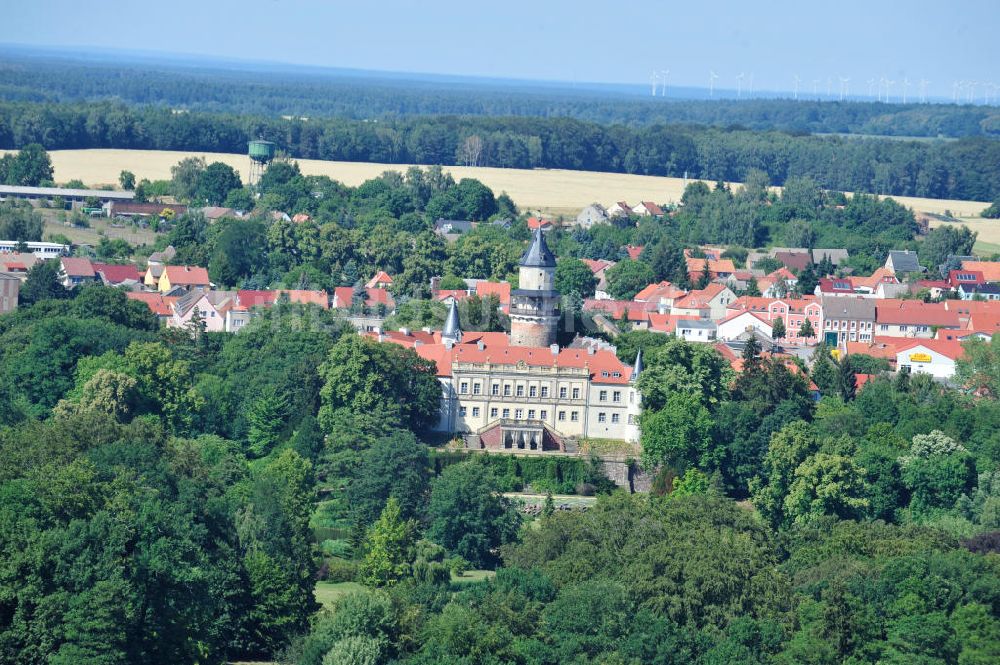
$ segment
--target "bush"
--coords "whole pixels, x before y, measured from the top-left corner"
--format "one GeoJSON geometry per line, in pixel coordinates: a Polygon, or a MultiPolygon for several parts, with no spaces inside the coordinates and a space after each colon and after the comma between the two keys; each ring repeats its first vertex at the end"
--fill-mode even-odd
{"type": "Polygon", "coordinates": [[[356,562],[340,558],[330,558],[324,560],[318,575],[318,579],[334,583],[353,582],[358,579],[359,567],[356,562]]]}

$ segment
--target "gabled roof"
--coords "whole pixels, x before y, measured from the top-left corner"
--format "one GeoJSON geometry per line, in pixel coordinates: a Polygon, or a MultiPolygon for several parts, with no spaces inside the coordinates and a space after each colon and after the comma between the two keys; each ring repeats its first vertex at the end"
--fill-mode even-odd
{"type": "Polygon", "coordinates": [[[836,266],[845,261],[849,258],[848,250],[838,248],[832,249],[813,249],[811,255],[814,263],[820,263],[823,259],[824,256],[828,257],[835,267],[836,266]]]}
{"type": "Polygon", "coordinates": [[[603,259],[579,259],[588,266],[595,275],[600,272],[614,266],[617,262],[603,259]]]}
{"type": "Polygon", "coordinates": [[[349,308],[353,302],[354,294],[354,287],[335,287],[333,305],[336,308],[349,308]]]}
{"type": "Polygon", "coordinates": [[[210,282],[207,269],[196,266],[164,266],[164,272],[172,286],[208,286],[210,282]]]}
{"type": "Polygon", "coordinates": [[[893,250],[888,253],[886,264],[887,268],[891,259],[894,272],[899,273],[922,272],[923,270],[919,263],[917,253],[912,251],[907,250],[901,251],[897,250],[893,250]]]}
{"type": "Polygon", "coordinates": [[[818,281],[818,287],[821,293],[840,294],[854,294],[854,286],[850,279],[846,278],[820,278],[818,281]]]}
{"type": "Polygon", "coordinates": [[[548,229],[552,227],[553,223],[549,220],[532,216],[527,219],[526,223],[529,229],[529,230],[548,229]]]}
{"type": "Polygon", "coordinates": [[[919,301],[912,301],[885,299],[876,302],[876,320],[878,324],[901,325],[921,325],[954,328],[960,327],[959,316],[957,312],[946,310],[943,304],[923,303],[919,301]],[[906,303],[920,303],[917,305],[910,305],[906,303]]]}
{"type": "Polygon", "coordinates": [[[808,250],[803,250],[799,251],[775,251],[774,258],[784,264],[787,268],[802,271],[810,264],[812,259],[808,250]]]}
{"type": "Polygon", "coordinates": [[[633,211],[638,208],[643,207],[650,215],[657,216],[663,216],[663,210],[656,203],[649,201],[642,201],[637,205],[633,209],[633,211]]]}
{"type": "Polygon", "coordinates": [[[893,272],[884,267],[875,270],[871,276],[866,277],[854,276],[847,278],[855,288],[867,288],[872,290],[876,289],[879,283],[896,283],[900,282],[893,272]]]}
{"type": "Polygon", "coordinates": [[[667,299],[674,299],[682,297],[688,292],[675,286],[670,282],[665,280],[661,282],[650,284],[637,293],[632,300],[639,302],[659,302],[660,298],[667,299]]]}
{"type": "Polygon", "coordinates": [[[440,289],[434,294],[437,301],[445,301],[451,299],[458,301],[460,301],[470,297],[468,290],[464,289],[440,289]]]}
{"type": "Polygon", "coordinates": [[[162,317],[167,317],[172,315],[173,311],[171,307],[179,298],[169,296],[165,296],[158,292],[134,292],[130,291],[125,293],[128,299],[144,302],[155,315],[162,317]]]}
{"type": "Polygon", "coordinates": [[[93,265],[90,260],[85,258],[63,257],[60,261],[63,270],[67,276],[83,278],[96,276],[93,265]]]}
{"type": "Polygon", "coordinates": [[[511,286],[509,282],[499,282],[480,281],[476,283],[475,292],[481,299],[492,295],[496,295],[501,305],[509,305],[511,297],[511,286]]]}
{"type": "Polygon", "coordinates": [[[108,284],[120,284],[129,280],[139,282],[142,278],[135,265],[129,264],[121,265],[94,263],[93,268],[95,272],[101,275],[103,281],[108,284]]]}
{"type": "Polygon", "coordinates": [[[656,312],[648,312],[649,330],[656,332],[671,334],[675,332],[678,321],[690,320],[700,318],[696,315],[660,314],[656,312]]]}
{"type": "Polygon", "coordinates": [[[744,316],[753,317],[771,329],[772,325],[772,322],[765,319],[755,312],[750,310],[744,310],[735,312],[726,317],[719,322],[719,325],[744,316]]]}
{"type": "Polygon", "coordinates": [[[962,261],[962,270],[978,271],[982,273],[985,280],[991,282],[996,282],[1000,281],[1000,262],[988,261],[962,261]]]}
{"type": "Polygon", "coordinates": [[[841,296],[822,296],[822,302],[824,318],[829,319],[864,320],[868,319],[875,320],[876,308],[874,300],[869,298],[845,297],[841,296]]]}
{"type": "Polygon", "coordinates": [[[640,256],[644,249],[643,245],[636,246],[632,245],[628,245],[625,247],[628,257],[633,260],[637,260],[640,256]]]}
{"type": "Polygon", "coordinates": [[[231,208],[216,206],[207,206],[201,209],[202,214],[209,220],[214,220],[229,216],[235,216],[235,211],[231,208]]]}
{"type": "Polygon", "coordinates": [[[366,288],[373,288],[382,283],[389,284],[389,285],[393,284],[393,278],[384,271],[380,270],[365,284],[366,288]]]}
{"type": "Polygon", "coordinates": [[[725,284],[713,283],[707,286],[703,289],[690,291],[685,297],[674,303],[674,309],[699,309],[708,307],[710,302],[728,288],[725,284]]]}
{"type": "Polygon", "coordinates": [[[900,344],[896,348],[896,355],[914,350],[918,348],[924,348],[944,356],[953,360],[956,360],[964,354],[964,349],[960,340],[926,339],[912,339],[900,344]]]}
{"type": "Polygon", "coordinates": [[[700,258],[686,257],[686,266],[688,274],[704,272],[706,265],[709,273],[718,275],[724,273],[730,274],[735,272],[735,267],[731,259],[716,259],[718,260],[700,258]]]}

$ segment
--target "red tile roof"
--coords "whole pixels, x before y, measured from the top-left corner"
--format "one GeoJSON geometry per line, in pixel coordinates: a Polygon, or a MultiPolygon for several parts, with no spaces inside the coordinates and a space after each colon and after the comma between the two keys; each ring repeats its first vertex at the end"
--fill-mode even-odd
{"type": "Polygon", "coordinates": [[[627,245],[625,249],[630,259],[637,260],[640,256],[644,248],[644,246],[627,245]]]}
{"type": "Polygon", "coordinates": [[[167,317],[173,315],[172,306],[179,298],[175,296],[164,296],[157,292],[126,292],[127,299],[143,302],[147,305],[152,312],[158,316],[167,317]]]}
{"type": "Polygon", "coordinates": [[[497,282],[481,281],[476,283],[476,294],[482,298],[492,295],[496,295],[502,305],[509,305],[511,296],[511,285],[507,282],[497,282]]]}
{"type": "Polygon", "coordinates": [[[960,325],[959,316],[957,312],[947,310],[943,304],[927,303],[920,301],[911,301],[891,299],[876,300],[876,322],[880,324],[899,325],[922,325],[953,328],[958,328],[960,325]]]}
{"type": "Polygon", "coordinates": [[[731,274],[735,271],[735,267],[731,259],[721,259],[715,260],[711,259],[686,257],[687,272],[690,274],[695,273],[699,274],[705,271],[706,261],[707,263],[708,271],[710,275],[731,274]]]}
{"type": "Polygon", "coordinates": [[[686,315],[660,314],[656,312],[648,312],[649,330],[656,332],[671,334],[675,332],[678,321],[697,320],[701,317],[697,315],[686,315]]]}
{"type": "Polygon", "coordinates": [[[68,276],[77,277],[96,277],[93,265],[90,260],[85,258],[63,257],[61,260],[61,264],[64,271],[68,276]]]}
{"type": "Polygon", "coordinates": [[[579,259],[588,266],[595,275],[599,272],[607,269],[615,265],[616,262],[602,259],[595,260],[591,259],[579,259]]]}
{"type": "Polygon", "coordinates": [[[1000,262],[988,261],[962,261],[962,269],[968,271],[977,271],[982,273],[986,281],[993,282],[1000,282],[1000,262]]]}
{"type": "Polygon", "coordinates": [[[379,270],[366,284],[366,288],[373,288],[380,284],[384,284],[393,285],[393,278],[384,271],[379,270]]]}
{"type": "Polygon", "coordinates": [[[334,292],[334,301],[333,306],[336,308],[349,308],[353,301],[354,291],[354,287],[335,287],[334,292]]]}
{"type": "Polygon", "coordinates": [[[171,286],[206,286],[210,284],[208,273],[206,269],[198,266],[165,266],[164,270],[171,286]]]}
{"type": "Polygon", "coordinates": [[[651,284],[644,288],[636,294],[633,300],[639,302],[644,302],[649,301],[658,302],[660,298],[673,299],[682,297],[688,292],[673,285],[671,282],[664,280],[663,282],[651,284]]]}
{"type": "Polygon", "coordinates": [[[125,282],[126,280],[141,281],[142,278],[135,265],[129,264],[121,265],[94,263],[93,268],[95,272],[101,274],[104,280],[111,284],[119,284],[125,282]]]}
{"type": "Polygon", "coordinates": [[[443,301],[453,297],[456,300],[463,300],[469,297],[468,291],[464,289],[439,289],[436,293],[436,300],[443,301]]]}
{"type": "Polygon", "coordinates": [[[540,228],[545,229],[550,228],[554,225],[552,222],[543,218],[537,218],[532,216],[527,219],[527,225],[530,230],[534,231],[540,228]]]}

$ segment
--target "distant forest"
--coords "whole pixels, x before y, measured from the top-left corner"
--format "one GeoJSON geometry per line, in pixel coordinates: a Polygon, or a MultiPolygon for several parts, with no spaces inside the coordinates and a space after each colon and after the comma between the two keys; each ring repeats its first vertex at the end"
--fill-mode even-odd
{"type": "Polygon", "coordinates": [[[569,88],[567,84],[519,84],[515,82],[405,80],[405,76],[301,69],[293,71],[218,65],[208,68],[159,63],[81,62],[59,58],[26,57],[17,53],[4,53],[0,69],[0,100],[63,103],[117,99],[130,104],[162,106],[186,110],[272,116],[316,116],[374,120],[417,115],[441,115],[564,118],[637,127],[676,123],[801,133],[877,135],[901,137],[943,137],[1000,136],[1000,109],[991,106],[817,101],[803,91],[800,102],[788,99],[722,100],[681,100],[669,98],[644,98],[593,87],[569,88]]]}
{"type": "Polygon", "coordinates": [[[621,125],[603,125],[567,118],[420,116],[371,121],[336,118],[284,119],[279,117],[200,112],[176,112],[159,106],[129,106],[112,102],[56,104],[0,101],[0,148],[17,148],[36,142],[48,149],[106,148],[244,152],[250,138],[273,139],[290,157],[367,162],[497,166],[517,168],[555,168],[742,181],[753,168],[766,172],[772,185],[781,185],[792,176],[811,176],[822,188],[883,194],[992,201],[1000,198],[1000,140],[980,137],[948,141],[913,141],[806,135],[674,124],[631,128],[621,125]]]}

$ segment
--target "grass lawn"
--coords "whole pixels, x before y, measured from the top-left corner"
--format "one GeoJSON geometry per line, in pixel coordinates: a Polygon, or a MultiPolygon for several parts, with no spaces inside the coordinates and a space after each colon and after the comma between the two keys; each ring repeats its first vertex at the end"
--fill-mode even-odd
{"type": "Polygon", "coordinates": [[[336,601],[346,594],[357,591],[361,591],[365,589],[364,585],[354,582],[333,583],[320,581],[316,585],[314,592],[316,600],[326,609],[331,609],[336,601]]]}
{"type": "Polygon", "coordinates": [[[491,579],[495,576],[495,571],[485,570],[469,570],[459,575],[453,573],[451,579],[454,584],[466,584],[483,581],[491,579]]]}
{"type": "Polygon", "coordinates": [[[105,218],[94,218],[90,220],[91,228],[84,228],[69,226],[45,214],[45,222],[43,232],[43,238],[47,238],[49,235],[60,234],[68,237],[73,243],[96,245],[100,242],[100,230],[110,239],[122,238],[134,246],[151,245],[155,242],[157,234],[148,229],[137,228],[130,225],[125,225],[121,227],[112,227],[109,220],[105,218]]]}

